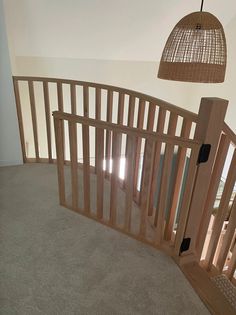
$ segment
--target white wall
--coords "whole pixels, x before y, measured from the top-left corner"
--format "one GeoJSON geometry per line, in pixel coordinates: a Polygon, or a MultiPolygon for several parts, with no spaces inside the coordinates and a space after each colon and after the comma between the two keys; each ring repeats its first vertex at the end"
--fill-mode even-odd
{"type": "Polygon", "coordinates": [[[18,125],[16,115],[16,108],[14,98],[10,61],[8,47],[4,18],[3,5],[2,0],[0,0],[0,83],[1,81],[0,88],[0,166],[12,165],[17,164],[21,164],[22,162],[20,145],[18,129],[18,125]]]}

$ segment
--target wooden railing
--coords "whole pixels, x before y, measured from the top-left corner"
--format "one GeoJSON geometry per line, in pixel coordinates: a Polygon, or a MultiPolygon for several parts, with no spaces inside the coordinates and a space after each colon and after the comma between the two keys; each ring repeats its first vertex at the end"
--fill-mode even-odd
{"type": "MultiPolygon", "coordinates": [[[[179,251],[184,233],[185,224],[183,215],[178,219],[167,219],[171,217],[176,218],[178,206],[181,214],[187,206],[190,201],[197,165],[200,144],[196,141],[146,130],[120,125],[58,111],[53,113],[57,147],[60,203],[65,206],[72,209],[141,240],[158,247],[168,241],[169,251],[174,250],[179,251]],[[139,202],[134,204],[134,194],[135,160],[138,142],[145,142],[145,154],[141,174],[141,186],[139,202]],[[151,189],[156,192],[158,184],[156,179],[153,186],[152,179],[158,146],[163,147],[164,155],[159,197],[157,202],[159,207],[151,207],[154,213],[150,214],[150,202],[154,203],[154,199],[151,193],[151,189]],[[89,135],[94,127],[99,147],[96,153],[97,169],[97,174],[90,173],[90,154],[89,135]],[[68,132],[70,136],[70,151],[71,173],[68,175],[68,166],[64,164],[63,151],[63,128],[65,120],[68,124],[68,132]],[[110,187],[105,177],[103,166],[106,161],[106,154],[107,134],[111,139],[111,172],[110,187]],[[186,179],[179,184],[179,180],[171,183],[170,176],[175,149],[181,157],[175,166],[174,172],[182,176],[186,170],[186,179]],[[120,182],[119,178],[122,150],[126,151],[125,186],[120,182]],[[81,149],[83,153],[83,172],[78,168],[77,155],[81,149]],[[178,205],[176,199],[169,193],[176,191],[180,194],[181,186],[184,193],[178,205]],[[77,142],[77,133],[78,127],[82,127],[82,137],[81,142],[77,142]],[[72,195],[66,194],[66,182],[71,188],[67,191],[72,191],[72,195]],[[92,197],[96,191],[96,198],[92,202],[92,197]],[[105,199],[109,201],[109,205],[105,207],[105,199]],[[82,189],[77,188],[81,180],[82,189]],[[68,178],[70,178],[70,184],[68,184],[68,178]],[[153,217],[153,223],[149,218],[153,217]],[[189,161],[188,166],[185,161],[189,161]],[[82,196],[78,195],[82,191],[82,196]]],[[[161,153],[159,149],[159,157],[159,161],[161,153]]]]}
{"type": "Polygon", "coordinates": [[[198,252],[201,257],[203,267],[212,274],[219,274],[224,273],[232,282],[236,283],[236,207],[236,137],[232,130],[225,124],[224,125],[220,140],[212,173],[210,187],[209,186],[207,201],[205,206],[205,210],[208,215],[202,223],[198,243],[198,252]],[[225,177],[222,191],[220,193],[220,200],[218,200],[216,205],[216,198],[220,183],[221,177],[225,177]],[[207,237],[204,236],[207,230],[207,237]],[[213,215],[213,210],[215,208],[215,212],[213,215]]]}
{"type": "MultiPolygon", "coordinates": [[[[51,114],[53,110],[58,110],[73,114],[77,114],[82,116],[142,129],[146,129],[166,134],[175,134],[180,136],[182,126],[185,128],[185,138],[193,138],[197,115],[156,98],[144,94],[129,90],[112,86],[88,82],[69,80],[50,78],[26,77],[13,77],[21,139],[23,158],[25,162],[35,161],[39,162],[51,162],[56,158],[55,149],[55,141],[53,131],[51,114]],[[172,129],[167,131],[169,119],[172,121],[172,129]]],[[[106,153],[106,157],[111,156],[110,138],[108,132],[106,153]]],[[[137,159],[136,164],[138,164],[138,155],[142,150],[140,142],[137,147],[137,159]]]]}
{"type": "Polygon", "coordinates": [[[232,195],[235,185],[236,174],[235,170],[236,156],[234,152],[232,159],[228,158],[234,149],[236,142],[236,134],[223,122],[228,102],[217,99],[203,99],[198,115],[153,97],[123,88],[88,82],[50,78],[26,77],[13,77],[23,158],[24,162],[42,162],[53,163],[57,160],[59,174],[60,200],[62,204],[132,236],[149,243],[156,247],[164,247],[168,252],[184,261],[195,260],[202,261],[202,266],[210,273],[225,273],[234,282],[236,259],[235,230],[236,202],[232,195]],[[228,162],[229,166],[223,192],[215,215],[213,215],[216,197],[221,177],[228,162]],[[198,163],[199,148],[203,144],[211,144],[211,149],[208,161],[202,164],[198,163]],[[53,120],[51,115],[54,110],[56,141],[53,129],[53,120]],[[121,199],[123,203],[122,208],[117,207],[121,199]],[[92,199],[94,193],[97,198],[92,199]]]}

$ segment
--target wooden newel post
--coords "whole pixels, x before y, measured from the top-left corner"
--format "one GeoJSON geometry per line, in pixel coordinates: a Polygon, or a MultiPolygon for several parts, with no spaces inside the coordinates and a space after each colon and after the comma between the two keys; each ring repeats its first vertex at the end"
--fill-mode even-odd
{"type": "Polygon", "coordinates": [[[208,218],[204,210],[211,178],[212,169],[213,167],[218,145],[223,126],[225,116],[228,104],[228,101],[220,98],[202,98],[201,100],[195,134],[195,140],[199,141],[203,144],[210,144],[210,153],[207,162],[199,164],[196,176],[189,212],[184,238],[190,238],[190,245],[188,250],[183,253],[183,255],[192,254],[198,259],[200,259],[200,254],[197,250],[197,243],[199,232],[201,229],[201,222],[205,217],[208,218]]]}

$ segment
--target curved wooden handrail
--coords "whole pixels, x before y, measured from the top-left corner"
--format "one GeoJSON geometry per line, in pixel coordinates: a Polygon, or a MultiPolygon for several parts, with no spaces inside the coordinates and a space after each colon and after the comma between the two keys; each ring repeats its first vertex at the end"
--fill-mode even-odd
{"type": "Polygon", "coordinates": [[[93,126],[94,127],[112,131],[115,131],[129,135],[131,135],[142,138],[153,140],[158,140],[162,142],[182,146],[180,147],[194,148],[201,145],[200,141],[185,138],[181,138],[176,136],[171,136],[164,134],[154,132],[145,130],[140,130],[136,128],[125,126],[103,121],[85,117],[58,111],[53,111],[53,115],[55,118],[74,122],[89,126],[93,126]]]}
{"type": "Polygon", "coordinates": [[[23,81],[46,82],[51,83],[70,84],[84,86],[94,88],[98,88],[107,90],[111,90],[115,92],[122,93],[136,97],[142,100],[150,102],[154,104],[162,107],[166,110],[171,111],[169,112],[174,112],[178,115],[187,118],[193,122],[197,122],[198,115],[192,112],[177,106],[155,97],[139,92],[132,90],[114,86],[105,84],[91,82],[75,80],[68,79],[52,78],[45,77],[17,76],[13,76],[13,80],[19,81],[23,81]]]}

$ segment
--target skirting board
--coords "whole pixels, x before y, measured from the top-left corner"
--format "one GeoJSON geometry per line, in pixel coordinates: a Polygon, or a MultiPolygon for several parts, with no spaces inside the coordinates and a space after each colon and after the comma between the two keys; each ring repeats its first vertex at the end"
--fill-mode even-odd
{"type": "Polygon", "coordinates": [[[21,160],[10,160],[4,161],[6,160],[0,160],[0,167],[8,166],[12,166],[21,165],[23,164],[23,161],[21,160]]]}

